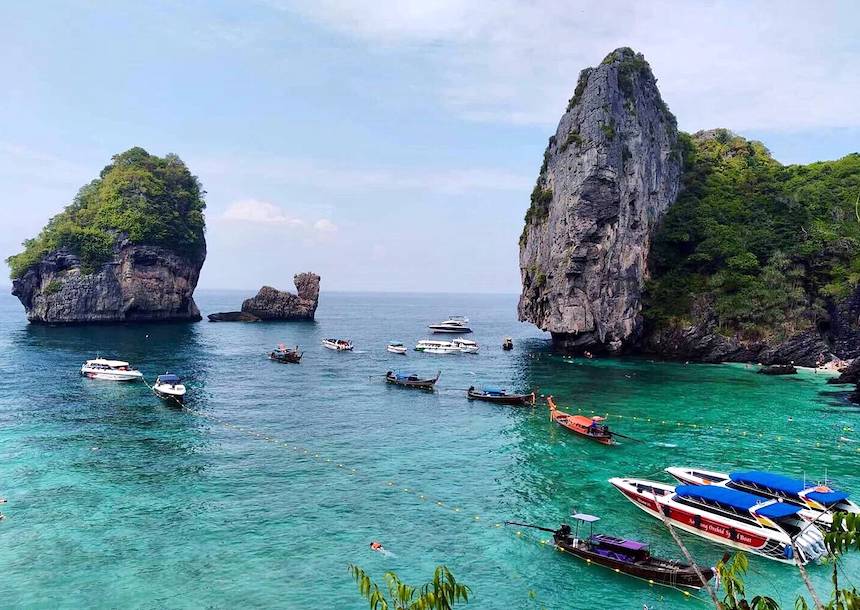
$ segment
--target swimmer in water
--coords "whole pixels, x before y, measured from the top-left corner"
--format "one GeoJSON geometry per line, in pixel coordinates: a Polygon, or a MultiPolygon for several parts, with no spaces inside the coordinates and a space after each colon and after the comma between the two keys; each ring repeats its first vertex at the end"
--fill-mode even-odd
{"type": "Polygon", "coordinates": [[[388,557],[392,557],[395,555],[389,551],[385,549],[381,543],[376,541],[371,541],[370,546],[371,550],[378,552],[388,557]]]}

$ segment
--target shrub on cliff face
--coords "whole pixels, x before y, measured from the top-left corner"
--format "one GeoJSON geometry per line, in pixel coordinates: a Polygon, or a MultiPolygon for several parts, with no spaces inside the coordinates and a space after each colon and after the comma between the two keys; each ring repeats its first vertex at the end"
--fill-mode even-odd
{"type": "Polygon", "coordinates": [[[24,241],[24,251],[7,259],[13,278],[20,277],[50,251],[63,247],[79,255],[84,273],[92,272],[111,257],[116,239],[123,234],[134,244],[160,245],[192,259],[200,259],[205,253],[204,225],[205,193],[196,179],[177,155],[169,154],[162,158],[149,154],[139,146],[112,157],[112,163],[102,170],[99,178],[81,188],[74,200],[64,211],[52,218],[36,238],[24,241]]]}
{"type": "Polygon", "coordinates": [[[824,298],[848,295],[860,282],[860,226],[853,206],[860,189],[860,154],[851,154],[839,160],[802,166],[781,166],[761,143],[748,141],[725,130],[717,130],[710,135],[684,139],[685,168],[682,191],[656,235],[651,256],[652,279],[649,285],[645,315],[658,324],[674,319],[690,319],[692,305],[704,297],[722,330],[757,337],[764,335],[789,335],[811,326],[824,298]]]}

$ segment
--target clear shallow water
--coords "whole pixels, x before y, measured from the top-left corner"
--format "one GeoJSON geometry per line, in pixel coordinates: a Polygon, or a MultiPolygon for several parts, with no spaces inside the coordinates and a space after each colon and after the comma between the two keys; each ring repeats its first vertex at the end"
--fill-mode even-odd
{"type": "MultiPolygon", "coordinates": [[[[690,464],[723,468],[765,467],[817,479],[824,475],[860,496],[860,443],[840,442],[839,437],[860,438],[860,415],[821,377],[805,372],[793,378],[764,377],[740,365],[712,366],[625,360],[568,360],[551,354],[545,335],[516,321],[514,296],[376,295],[323,294],[316,324],[210,324],[52,328],[27,325],[17,299],[0,296],[0,495],[9,499],[0,528],[0,606],[33,608],[80,607],[184,608],[209,607],[364,608],[345,567],[353,561],[378,577],[392,568],[408,581],[421,582],[442,562],[473,589],[473,608],[692,608],[706,605],[578,562],[539,543],[542,536],[495,525],[511,518],[555,527],[574,508],[603,516],[602,531],[650,540],[659,555],[681,556],[662,526],[622,498],[605,480],[618,475],[657,476],[664,466],[690,464]],[[554,394],[561,407],[613,414],[610,423],[617,431],[648,441],[605,448],[551,426],[544,406],[531,410],[467,402],[460,390],[478,381],[554,394]],[[77,374],[81,362],[97,352],[130,360],[151,378],[167,369],[185,375],[191,394],[187,404],[201,416],[166,406],[143,386],[85,380],[77,374]],[[389,355],[383,348],[390,339],[409,344],[426,336],[423,326],[453,313],[470,315],[483,352],[477,356],[389,355]],[[440,391],[430,394],[386,386],[378,376],[396,365],[431,374],[441,369],[440,391]],[[278,342],[305,348],[301,366],[268,362],[263,353],[278,342]],[[318,345],[324,336],[350,336],[357,346],[355,353],[334,353],[318,345]],[[388,559],[367,549],[374,538],[396,554],[388,559]],[[513,335],[515,351],[502,352],[500,342],[513,335]]],[[[793,568],[752,557],[751,584],[791,605],[800,588],[793,568]]],[[[196,298],[204,314],[235,308],[245,294],[201,291],[196,298]]],[[[688,536],[689,547],[702,563],[715,563],[724,549],[688,536]]],[[[845,561],[845,573],[860,586],[860,555],[845,561]]],[[[826,590],[828,568],[813,566],[813,579],[826,590]]]]}

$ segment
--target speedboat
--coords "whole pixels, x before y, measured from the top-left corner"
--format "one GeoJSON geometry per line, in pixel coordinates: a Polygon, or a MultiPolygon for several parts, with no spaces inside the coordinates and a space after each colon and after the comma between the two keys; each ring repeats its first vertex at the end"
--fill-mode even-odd
{"type": "Polygon", "coordinates": [[[760,471],[733,472],[729,473],[682,467],[669,467],[664,470],[683,484],[698,485],[713,485],[746,492],[796,505],[801,509],[798,514],[804,520],[830,530],[835,512],[860,513],[860,506],[848,499],[849,493],[832,489],[825,485],[813,485],[801,480],[773,473],[760,471]]]}
{"type": "Polygon", "coordinates": [[[608,481],[640,509],[653,516],[667,521],[677,528],[717,543],[759,555],[783,563],[807,563],[815,560],[827,553],[822,533],[817,527],[809,527],[797,513],[801,510],[798,506],[745,492],[712,485],[673,485],[636,478],[612,478],[608,481]]]}
{"type": "Polygon", "coordinates": [[[186,387],[181,382],[181,378],[174,374],[166,373],[162,375],[158,375],[152,387],[154,393],[160,398],[167,400],[171,399],[182,402],[186,393],[186,387]]]}
{"type": "Polygon", "coordinates": [[[686,587],[696,590],[700,589],[706,582],[714,578],[716,569],[703,566],[695,566],[651,555],[648,543],[641,542],[593,532],[593,524],[600,519],[592,515],[578,513],[570,516],[577,522],[575,531],[567,523],[555,530],[531,524],[506,521],[508,525],[527,527],[552,533],[554,546],[558,549],[585,561],[606,567],[618,572],[633,576],[651,584],[655,583],[672,587],[686,587]],[[580,523],[589,523],[590,534],[586,537],[579,538],[580,523]]]}
{"type": "Polygon", "coordinates": [[[98,358],[92,360],[88,360],[81,366],[81,374],[90,379],[95,379],[117,381],[134,381],[142,379],[143,375],[140,371],[131,367],[128,362],[98,358]]]}
{"type": "Polygon", "coordinates": [[[457,354],[462,353],[461,348],[448,341],[426,340],[419,340],[413,350],[420,352],[438,354],[457,354]]]}
{"type": "Polygon", "coordinates": [[[353,345],[350,340],[342,339],[338,339],[328,338],[322,340],[322,345],[327,348],[332,350],[339,351],[349,351],[353,350],[353,345]]]}
{"type": "Polygon", "coordinates": [[[477,342],[469,340],[463,339],[456,339],[451,342],[455,347],[459,348],[462,353],[469,354],[473,354],[478,353],[479,349],[477,342]]]}
{"type": "Polygon", "coordinates": [[[427,327],[435,333],[471,333],[472,331],[468,325],[469,319],[462,316],[452,316],[448,319],[439,323],[430,325],[427,327]]]}
{"type": "Polygon", "coordinates": [[[387,345],[387,351],[396,354],[400,354],[405,355],[407,351],[406,347],[403,343],[397,342],[392,342],[387,345]]]}

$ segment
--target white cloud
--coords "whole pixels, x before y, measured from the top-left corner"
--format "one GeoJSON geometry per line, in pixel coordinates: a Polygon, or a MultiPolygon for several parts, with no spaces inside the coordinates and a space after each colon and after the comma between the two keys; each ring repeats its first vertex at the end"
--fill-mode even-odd
{"type": "Polygon", "coordinates": [[[328,219],[321,219],[314,222],[313,228],[317,231],[321,233],[334,233],[338,231],[338,227],[328,219]]]}
{"type": "Polygon", "coordinates": [[[664,98],[678,116],[682,128],[693,129],[721,126],[742,129],[791,131],[811,128],[860,126],[860,112],[855,111],[860,85],[855,66],[860,47],[855,30],[860,6],[850,2],[686,2],[556,1],[516,2],[512,0],[470,2],[451,0],[399,0],[393,3],[376,0],[271,0],[271,4],[300,14],[336,32],[389,52],[414,53],[428,60],[437,74],[437,94],[445,105],[464,118],[486,121],[554,125],[572,92],[579,69],[598,63],[611,49],[629,45],[645,54],[658,77],[664,98]]]}
{"type": "Polygon", "coordinates": [[[236,221],[263,224],[285,225],[290,227],[301,228],[307,225],[303,220],[286,215],[280,207],[268,202],[255,199],[245,199],[231,203],[222,215],[222,219],[229,221],[236,221]]]}

